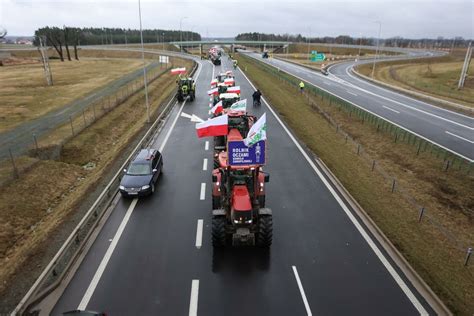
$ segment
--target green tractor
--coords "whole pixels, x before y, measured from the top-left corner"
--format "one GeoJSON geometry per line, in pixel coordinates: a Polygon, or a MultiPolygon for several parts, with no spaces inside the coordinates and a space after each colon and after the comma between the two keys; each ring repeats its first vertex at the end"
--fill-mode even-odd
{"type": "Polygon", "coordinates": [[[182,78],[178,79],[178,90],[176,95],[179,102],[182,102],[188,98],[191,102],[194,101],[195,97],[195,82],[193,78],[182,78]]]}

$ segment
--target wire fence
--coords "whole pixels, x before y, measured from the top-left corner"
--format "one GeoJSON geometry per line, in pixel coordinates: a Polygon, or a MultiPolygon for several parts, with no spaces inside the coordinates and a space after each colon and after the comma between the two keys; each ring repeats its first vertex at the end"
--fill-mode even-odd
{"type": "MultiPolygon", "coordinates": [[[[53,116],[50,120],[46,120],[40,124],[36,124],[34,129],[15,132],[15,138],[9,141],[7,145],[2,146],[2,155],[0,159],[0,186],[7,184],[11,181],[20,178],[22,174],[34,166],[38,161],[48,159],[59,159],[61,154],[62,146],[72,138],[80,133],[86,128],[125,102],[130,98],[144,89],[144,77],[141,75],[113,89],[109,89],[100,97],[96,98],[92,98],[84,105],[76,109],[70,113],[65,113],[59,116],[53,116]]],[[[173,67],[173,58],[170,58],[170,63],[166,64],[159,64],[154,67],[150,67],[147,71],[147,82],[150,84],[173,67]]],[[[86,100],[90,98],[85,97],[86,100]]]]}
{"type": "MultiPolygon", "coordinates": [[[[402,142],[410,145],[414,147],[417,155],[426,152],[442,161],[441,167],[446,173],[453,169],[470,175],[473,164],[464,159],[422,138],[417,136],[402,128],[384,120],[379,117],[349,103],[316,87],[305,87],[303,94],[311,107],[323,116],[328,123],[333,127],[336,133],[344,138],[346,144],[351,147],[356,154],[361,157],[371,171],[377,174],[383,178],[392,194],[399,194],[412,208],[418,223],[426,222],[439,231],[452,246],[456,250],[461,252],[463,256],[463,262],[466,267],[469,264],[473,249],[472,245],[461,241],[432,214],[431,214],[427,208],[417,201],[406,189],[402,187],[396,177],[392,176],[383,169],[370,155],[359,142],[349,135],[334,118],[331,114],[324,110],[315,99],[328,102],[332,106],[336,106],[358,119],[364,123],[372,123],[376,128],[377,132],[383,132],[390,135],[395,143],[402,142]]],[[[249,57],[243,56],[251,62],[257,67],[272,74],[281,81],[298,90],[300,80],[276,68],[260,62],[253,62],[249,57]]]]}

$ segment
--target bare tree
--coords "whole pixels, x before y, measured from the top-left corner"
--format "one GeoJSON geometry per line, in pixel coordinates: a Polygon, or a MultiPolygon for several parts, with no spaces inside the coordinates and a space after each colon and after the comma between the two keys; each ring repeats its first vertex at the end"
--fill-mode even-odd
{"type": "Polygon", "coordinates": [[[69,40],[69,27],[68,29],[65,25],[63,28],[64,40],[64,42],[66,50],[68,60],[71,61],[71,58],[68,44],[69,40]]]}

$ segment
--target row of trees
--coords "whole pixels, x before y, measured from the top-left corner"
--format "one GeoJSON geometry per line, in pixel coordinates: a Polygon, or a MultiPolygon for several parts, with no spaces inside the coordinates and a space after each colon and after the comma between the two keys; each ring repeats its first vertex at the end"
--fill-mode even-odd
{"type": "MultiPolygon", "coordinates": [[[[253,32],[254,33],[242,33],[237,35],[235,39],[238,40],[263,41],[281,41],[300,42],[321,43],[338,44],[361,45],[376,45],[377,38],[357,38],[346,35],[340,35],[336,37],[313,37],[309,38],[305,37],[300,34],[293,35],[291,34],[269,34],[253,32]]],[[[400,37],[392,37],[394,38],[381,39],[380,44],[384,46],[391,47],[416,48],[441,48],[464,47],[468,45],[469,41],[459,37],[448,39],[441,37],[434,39],[408,39],[400,37]]]]}
{"type": "MultiPolygon", "coordinates": [[[[63,28],[55,27],[44,27],[35,31],[34,45],[39,46],[41,37],[45,45],[54,47],[54,48],[63,62],[65,53],[69,61],[71,59],[69,47],[74,47],[74,58],[78,59],[77,50],[77,46],[82,45],[128,44],[136,43],[140,43],[140,31],[138,30],[115,28],[77,28],[64,26],[63,28]]],[[[143,30],[143,39],[144,43],[166,42],[183,40],[190,41],[197,41],[201,40],[200,34],[188,31],[184,31],[153,29],[155,30],[143,30]]]]}

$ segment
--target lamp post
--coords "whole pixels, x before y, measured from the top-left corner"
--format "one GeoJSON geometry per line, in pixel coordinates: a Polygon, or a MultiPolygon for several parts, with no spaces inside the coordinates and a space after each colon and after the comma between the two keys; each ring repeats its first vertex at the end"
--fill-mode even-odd
{"type": "Polygon", "coordinates": [[[309,27],[309,34],[307,42],[308,48],[308,54],[307,52],[308,56],[308,60],[310,60],[310,43],[311,31],[311,27],[309,27]]]}
{"type": "MultiPolygon", "coordinates": [[[[183,42],[182,41],[182,22],[183,20],[189,18],[187,17],[182,17],[180,20],[180,42],[183,42]]],[[[181,43],[180,47],[180,51],[182,52],[182,43],[181,43]]]]}
{"type": "Polygon", "coordinates": [[[146,102],[147,114],[147,123],[150,123],[150,109],[148,96],[147,81],[147,76],[145,60],[144,55],[144,48],[143,37],[142,28],[141,7],[141,2],[142,1],[138,0],[139,13],[140,29],[141,46],[142,52],[143,72],[144,78],[145,98],[146,102]]]}
{"type": "Polygon", "coordinates": [[[380,21],[376,21],[374,22],[379,24],[379,30],[377,40],[377,44],[376,53],[374,57],[373,64],[372,75],[372,79],[374,78],[375,64],[378,55],[379,47],[379,42],[381,34],[381,23],[380,21]]]}
{"type": "Polygon", "coordinates": [[[162,36],[162,50],[164,51],[165,50],[164,46],[165,40],[165,34],[163,31],[162,36]]]}

